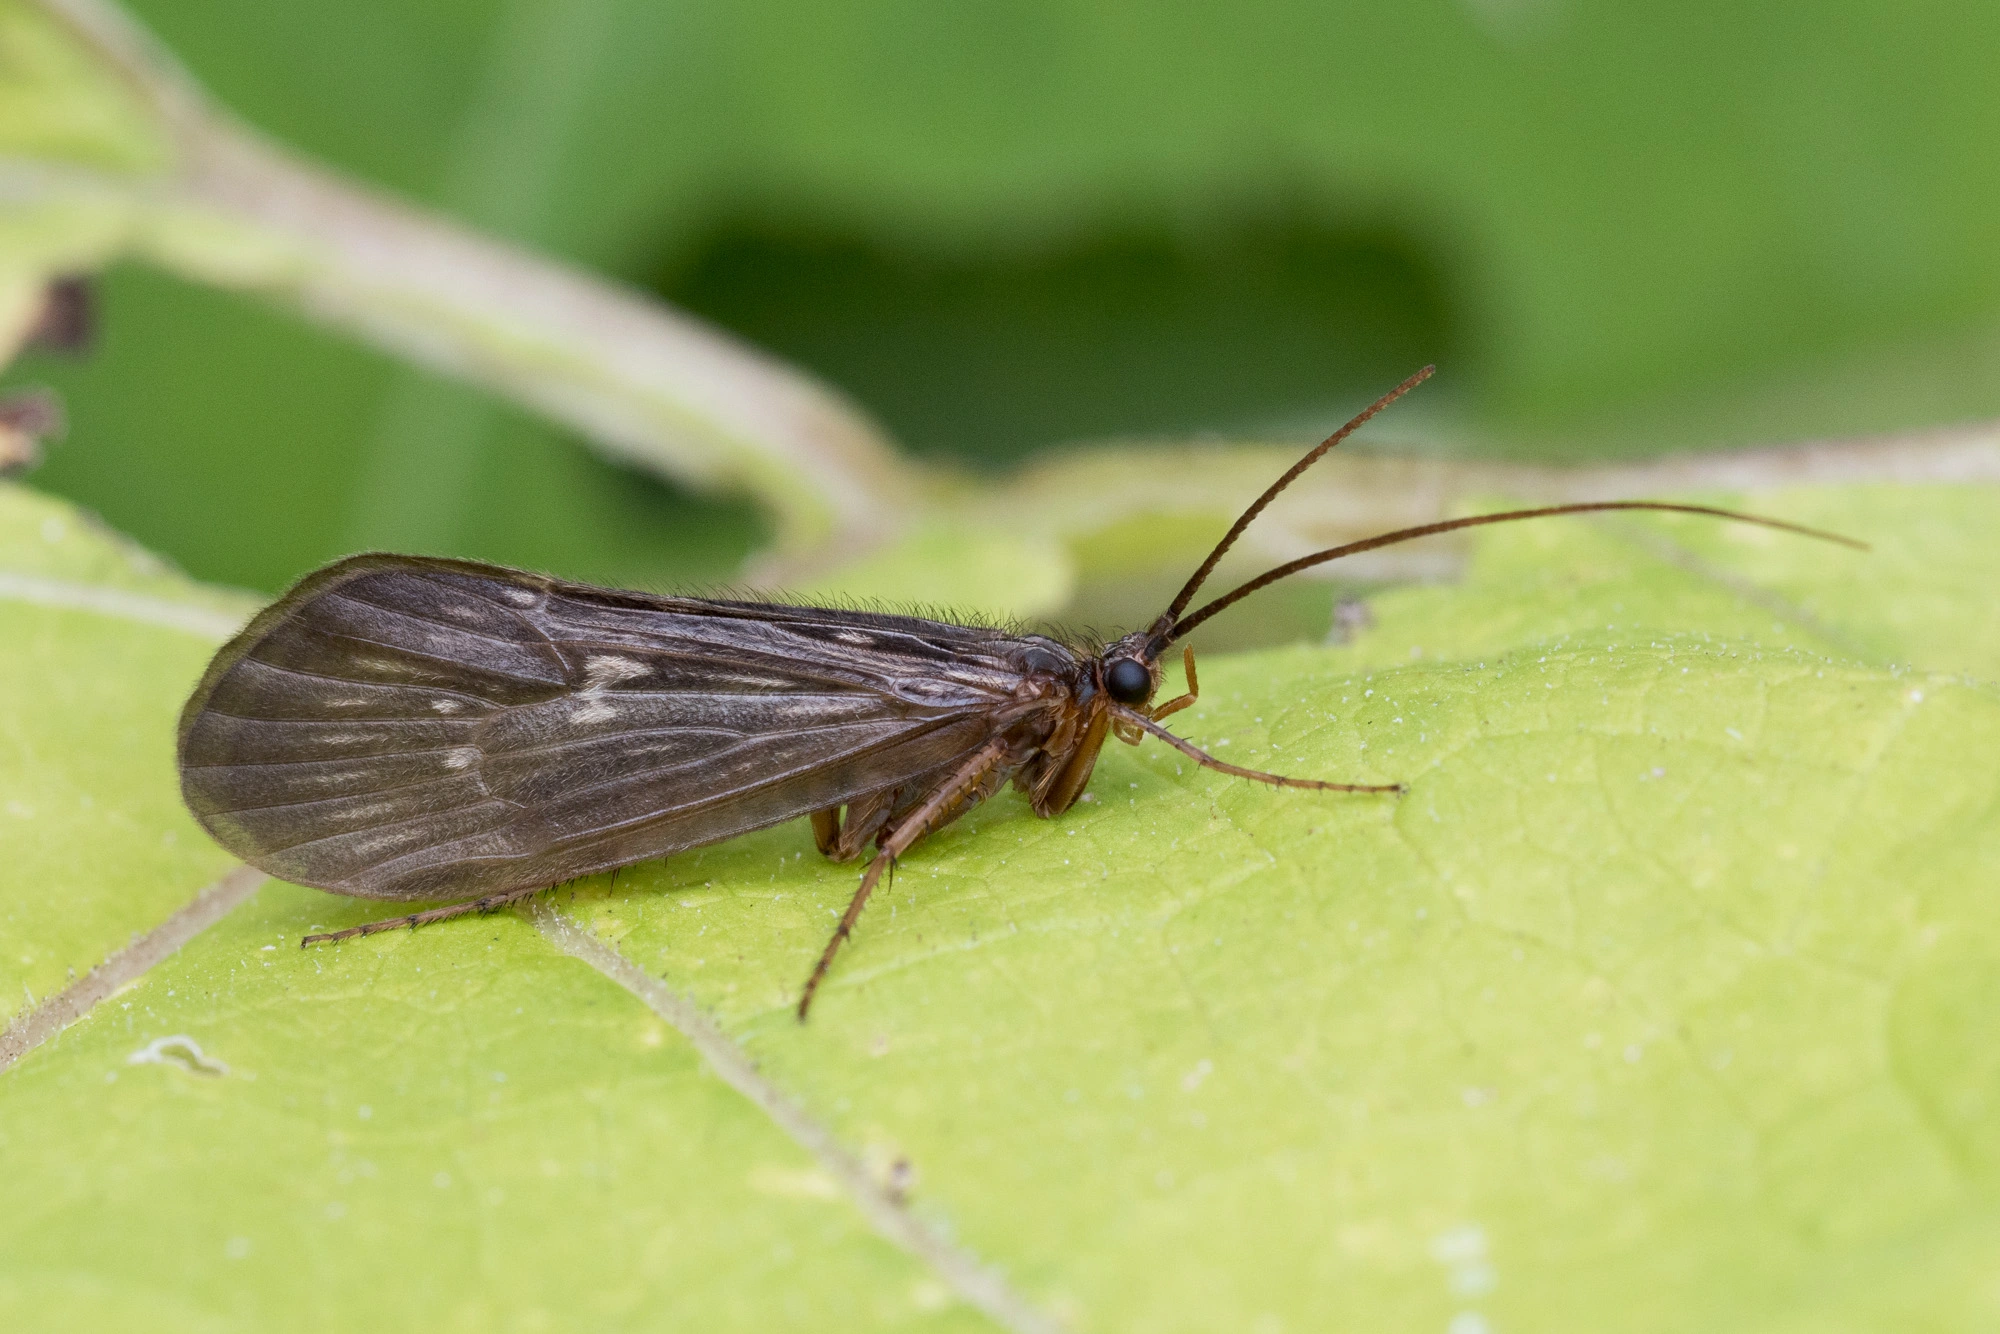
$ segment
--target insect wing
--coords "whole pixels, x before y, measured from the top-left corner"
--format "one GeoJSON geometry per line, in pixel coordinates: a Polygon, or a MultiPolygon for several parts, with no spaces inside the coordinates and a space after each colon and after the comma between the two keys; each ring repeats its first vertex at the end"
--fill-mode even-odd
{"type": "Polygon", "coordinates": [[[952,766],[1004,726],[1019,678],[1004,634],[909,618],[618,593],[470,563],[366,555],[310,575],[220,652],[181,715],[179,750],[184,797],[199,819],[234,854],[285,879],[367,897],[453,899],[548,883],[727,838],[952,766]]]}

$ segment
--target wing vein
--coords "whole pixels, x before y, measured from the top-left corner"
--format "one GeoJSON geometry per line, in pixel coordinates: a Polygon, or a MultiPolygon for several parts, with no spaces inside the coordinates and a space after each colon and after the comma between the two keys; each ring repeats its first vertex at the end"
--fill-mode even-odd
{"type": "MultiPolygon", "coordinates": [[[[261,669],[337,686],[392,691],[418,690],[456,698],[487,709],[498,707],[487,697],[429,684],[417,685],[404,682],[386,682],[378,680],[333,676],[273,662],[264,658],[252,656],[246,659],[261,669]]],[[[354,718],[349,721],[401,721],[396,718],[373,720],[354,718]]],[[[209,707],[206,712],[221,712],[209,707]]],[[[223,715],[239,717],[244,715],[223,715]]]]}
{"type": "Polygon", "coordinates": [[[386,605],[356,595],[352,586],[344,586],[324,594],[324,600],[361,608],[374,613],[481,640],[512,651],[532,646],[536,640],[547,641],[546,632],[523,619],[523,625],[534,634],[535,640],[515,640],[484,633],[469,626],[440,617],[426,615],[421,611],[399,606],[386,605]]]}
{"type": "MultiPolygon", "coordinates": [[[[897,732],[858,748],[820,757],[774,774],[762,775],[751,781],[630,820],[598,826],[587,837],[628,827],[665,816],[702,810],[784,782],[829,763],[852,762],[887,746],[908,743],[960,718],[931,719],[926,726],[897,732]]],[[[692,765],[717,763],[746,747],[740,743],[715,753],[631,773],[566,790],[564,796],[571,799],[600,790],[619,787],[651,777],[662,776],[692,765]]]]}

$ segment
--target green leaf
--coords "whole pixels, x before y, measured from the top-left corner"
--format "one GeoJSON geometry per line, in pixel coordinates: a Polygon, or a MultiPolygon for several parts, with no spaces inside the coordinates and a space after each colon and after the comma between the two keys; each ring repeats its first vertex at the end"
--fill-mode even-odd
{"type": "MultiPolygon", "coordinates": [[[[1278,791],[1198,771],[1165,747],[1108,748],[1087,805],[1047,822],[1004,795],[915,849],[873,903],[804,1028],[789,1006],[855,881],[792,825],[567,887],[544,901],[633,976],[585,966],[519,916],[472,919],[302,953],[300,933],[370,919],[380,908],[276,884],[0,1077],[0,1318],[9,1326],[599,1328],[979,1327],[950,1270],[892,1247],[861,1205],[905,1189],[917,1230],[997,1270],[1011,1297],[1076,1329],[1978,1328],[2000,1316],[1989,1265],[2000,1232],[2000,1069],[1986,1035],[2000,994],[2000,931],[1988,897],[2000,863],[2000,710],[1988,627],[1961,597],[2000,576],[2000,489],[1816,488],[1758,497],[1759,508],[1869,537],[1874,555],[1676,521],[1531,524],[1481,535],[1463,583],[1384,594],[1357,644],[1203,660],[1201,702],[1174,726],[1233,762],[1411,787],[1403,799],[1278,791]],[[700,1051],[735,1053],[838,1152],[708,1073],[700,1051]],[[704,1049],[661,1019],[679,996],[714,1021],[704,1049]]],[[[77,786],[180,830],[164,738],[202,651],[162,625],[115,622],[138,716],[39,708],[47,682],[107,659],[105,614],[0,602],[0,635],[53,616],[0,702],[9,738],[77,786]]],[[[218,868],[147,861],[100,812],[69,801],[23,821],[136,923],[218,868]]],[[[10,859],[0,874],[13,939],[70,908],[39,882],[51,863],[10,859]]]]}
{"type": "Polygon", "coordinates": [[[8,863],[0,879],[0,1016],[11,1018],[67,984],[173,910],[232,865],[182,808],[172,776],[173,721],[188,687],[213,651],[218,634],[247,615],[247,600],[194,587],[139,550],[116,540],[69,506],[0,483],[0,693],[6,761],[0,765],[0,843],[8,863]]]}

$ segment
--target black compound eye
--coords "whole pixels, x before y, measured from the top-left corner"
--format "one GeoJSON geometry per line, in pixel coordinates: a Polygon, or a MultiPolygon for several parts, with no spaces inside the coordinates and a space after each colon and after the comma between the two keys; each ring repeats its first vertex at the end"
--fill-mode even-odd
{"type": "Polygon", "coordinates": [[[1106,688],[1113,699],[1122,704],[1132,705],[1144,702],[1152,691],[1151,674],[1143,663],[1131,658],[1121,658],[1111,664],[1105,674],[1106,688]]]}

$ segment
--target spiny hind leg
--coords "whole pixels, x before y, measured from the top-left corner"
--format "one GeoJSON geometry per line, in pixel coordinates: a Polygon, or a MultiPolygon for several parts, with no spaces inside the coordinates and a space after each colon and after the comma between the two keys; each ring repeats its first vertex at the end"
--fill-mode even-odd
{"type": "Polygon", "coordinates": [[[301,949],[317,943],[338,941],[403,928],[412,928],[476,912],[483,913],[533,895],[549,886],[533,885],[399,917],[367,923],[332,932],[308,935],[301,939],[301,949]]]}
{"type": "MultiPolygon", "coordinates": [[[[928,813],[923,833],[915,836],[919,838],[943,828],[986,800],[1004,786],[1009,775],[1006,769],[997,764],[990,767],[973,782],[958,789],[945,805],[928,813]]],[[[937,790],[935,785],[928,785],[906,786],[897,792],[899,799],[880,826],[876,838],[877,849],[888,848],[919,809],[925,807],[937,790]]],[[[908,844],[900,844],[898,854],[908,844]]]]}

